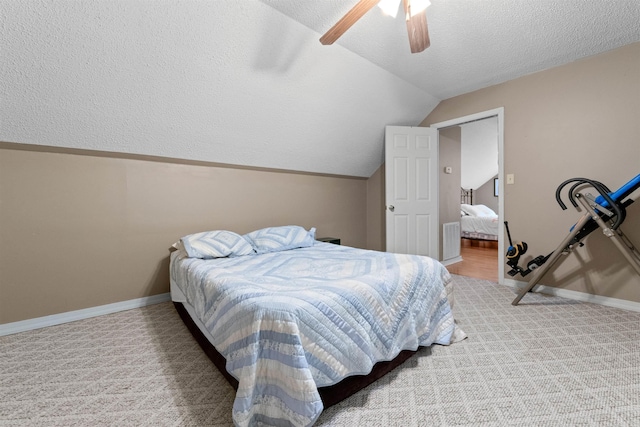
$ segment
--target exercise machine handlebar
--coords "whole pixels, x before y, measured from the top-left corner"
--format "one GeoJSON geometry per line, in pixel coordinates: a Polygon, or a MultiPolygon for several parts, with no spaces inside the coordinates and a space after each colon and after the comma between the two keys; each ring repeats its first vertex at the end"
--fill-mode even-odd
{"type": "Polygon", "coordinates": [[[611,227],[615,231],[624,221],[626,217],[626,210],[624,205],[615,202],[610,195],[611,191],[603,184],[597,181],[585,178],[572,178],[561,183],[556,190],[556,199],[558,203],[563,210],[568,209],[561,197],[561,193],[564,187],[571,183],[574,183],[568,191],[569,202],[576,208],[579,208],[576,199],[580,193],[576,194],[575,192],[577,188],[583,185],[589,185],[597,191],[607,204],[606,208],[614,211],[615,220],[611,227]]]}

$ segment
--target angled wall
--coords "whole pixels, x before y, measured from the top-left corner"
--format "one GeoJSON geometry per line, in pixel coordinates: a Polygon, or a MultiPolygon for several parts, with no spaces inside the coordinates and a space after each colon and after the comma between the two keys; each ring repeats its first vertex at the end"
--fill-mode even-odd
{"type": "Polygon", "coordinates": [[[292,224],[317,228],[317,236],[335,236],[349,246],[366,247],[366,179],[264,170],[230,168],[214,164],[172,161],[134,156],[117,156],[77,150],[46,149],[0,142],[0,324],[29,319],[165,293],[169,291],[168,270],[168,247],[182,236],[199,231],[226,229],[244,233],[267,226],[292,224]]]}

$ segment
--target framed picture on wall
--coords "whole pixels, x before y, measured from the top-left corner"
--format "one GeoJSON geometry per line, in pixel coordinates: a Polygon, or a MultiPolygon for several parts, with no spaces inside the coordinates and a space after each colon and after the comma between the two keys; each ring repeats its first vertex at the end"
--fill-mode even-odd
{"type": "Polygon", "coordinates": [[[499,193],[499,180],[498,178],[494,178],[494,196],[497,197],[498,197],[499,193]]]}

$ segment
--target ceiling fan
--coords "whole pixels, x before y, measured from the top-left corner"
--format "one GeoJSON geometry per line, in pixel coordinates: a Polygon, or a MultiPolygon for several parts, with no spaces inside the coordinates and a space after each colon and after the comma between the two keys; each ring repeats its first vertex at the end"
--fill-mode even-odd
{"type": "MultiPolygon", "coordinates": [[[[426,16],[426,8],[430,3],[426,0],[401,0],[403,5],[408,34],[411,53],[418,53],[423,51],[430,46],[430,41],[428,31],[426,16]]],[[[331,28],[320,38],[320,42],[324,45],[328,45],[332,44],[349,29],[352,25],[377,4],[388,14],[395,16],[397,12],[400,0],[359,0],[359,2],[350,10],[331,28]]]]}

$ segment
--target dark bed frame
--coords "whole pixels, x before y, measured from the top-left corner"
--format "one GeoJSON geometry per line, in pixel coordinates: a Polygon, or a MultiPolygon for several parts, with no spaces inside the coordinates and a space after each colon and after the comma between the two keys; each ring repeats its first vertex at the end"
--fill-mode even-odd
{"type": "MultiPolygon", "coordinates": [[[[385,361],[376,363],[371,372],[367,375],[358,375],[347,377],[335,385],[317,388],[325,409],[340,402],[379,379],[403,363],[418,351],[405,350],[400,352],[396,358],[390,361],[385,361]]],[[[226,360],[214,347],[198,327],[193,320],[182,303],[178,302],[174,302],[174,306],[185,324],[189,330],[206,354],[236,391],[238,387],[238,381],[230,374],[226,371],[226,360]]]]}
{"type": "Polygon", "coordinates": [[[467,189],[461,188],[460,201],[461,204],[473,204],[473,189],[467,189]]]}

